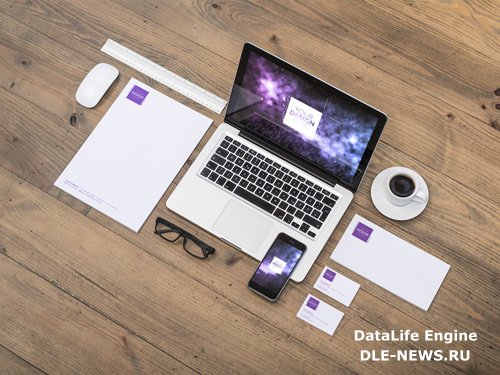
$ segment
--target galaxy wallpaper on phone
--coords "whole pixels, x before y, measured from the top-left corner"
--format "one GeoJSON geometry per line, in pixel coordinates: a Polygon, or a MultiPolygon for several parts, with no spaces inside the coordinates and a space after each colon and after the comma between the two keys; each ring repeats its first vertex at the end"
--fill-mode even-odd
{"type": "Polygon", "coordinates": [[[279,292],[291,273],[301,256],[302,251],[283,241],[278,238],[261,263],[253,276],[253,281],[269,290],[275,295],[279,292]]]}
{"type": "Polygon", "coordinates": [[[283,68],[263,57],[251,52],[248,61],[242,84],[239,89],[240,103],[252,103],[244,112],[246,117],[238,119],[243,125],[318,166],[328,170],[346,181],[352,181],[377,122],[377,118],[358,105],[356,100],[340,96],[332,89],[318,85],[283,68]]]}

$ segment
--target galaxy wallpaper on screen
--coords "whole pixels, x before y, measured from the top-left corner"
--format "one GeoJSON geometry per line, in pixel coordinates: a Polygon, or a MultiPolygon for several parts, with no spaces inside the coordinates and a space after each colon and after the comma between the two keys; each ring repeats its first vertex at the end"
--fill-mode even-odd
{"type": "MultiPolygon", "coordinates": [[[[240,96],[247,96],[246,102],[254,100],[247,117],[239,121],[244,125],[319,166],[350,182],[354,177],[378,119],[358,105],[355,100],[338,96],[334,91],[322,87],[294,74],[263,57],[251,52],[241,86],[240,96]]],[[[241,98],[241,102],[245,102],[245,98],[241,98]]]]}
{"type": "Polygon", "coordinates": [[[299,260],[302,252],[288,243],[286,243],[278,238],[273,245],[255,273],[253,280],[258,284],[269,290],[275,295],[279,292],[299,260]]]}

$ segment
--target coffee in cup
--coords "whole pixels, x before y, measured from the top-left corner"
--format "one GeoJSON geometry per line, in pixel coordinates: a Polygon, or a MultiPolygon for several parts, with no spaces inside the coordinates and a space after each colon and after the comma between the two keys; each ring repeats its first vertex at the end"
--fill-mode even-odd
{"type": "Polygon", "coordinates": [[[411,172],[403,171],[405,172],[398,171],[389,176],[387,183],[387,195],[389,200],[395,205],[402,206],[414,201],[421,203],[425,203],[428,198],[427,194],[423,190],[419,190],[419,186],[416,172],[411,172]]]}
{"type": "Polygon", "coordinates": [[[391,192],[395,195],[399,197],[403,197],[404,198],[412,195],[415,190],[415,183],[412,178],[404,174],[397,174],[390,179],[389,184],[389,188],[391,192]]]}

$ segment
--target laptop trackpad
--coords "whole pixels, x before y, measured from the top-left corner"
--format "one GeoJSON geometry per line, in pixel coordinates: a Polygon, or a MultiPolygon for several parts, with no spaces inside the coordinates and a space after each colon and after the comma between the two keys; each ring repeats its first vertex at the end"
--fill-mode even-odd
{"type": "Polygon", "coordinates": [[[259,248],[273,226],[273,222],[269,220],[263,215],[261,215],[233,200],[230,200],[214,224],[213,229],[223,238],[248,253],[255,253],[259,248]]]}

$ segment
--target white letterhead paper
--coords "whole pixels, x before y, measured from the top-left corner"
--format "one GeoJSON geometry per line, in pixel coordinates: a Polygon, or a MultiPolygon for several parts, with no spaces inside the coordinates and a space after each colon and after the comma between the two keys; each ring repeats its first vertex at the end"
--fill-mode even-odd
{"type": "Polygon", "coordinates": [[[428,310],[449,269],[449,265],[356,214],[330,257],[337,262],[409,302],[426,311],[428,310]]]}
{"type": "Polygon", "coordinates": [[[165,191],[213,121],[135,79],[131,79],[66,168],[55,182],[56,186],[136,232],[137,233],[165,191]]]}

